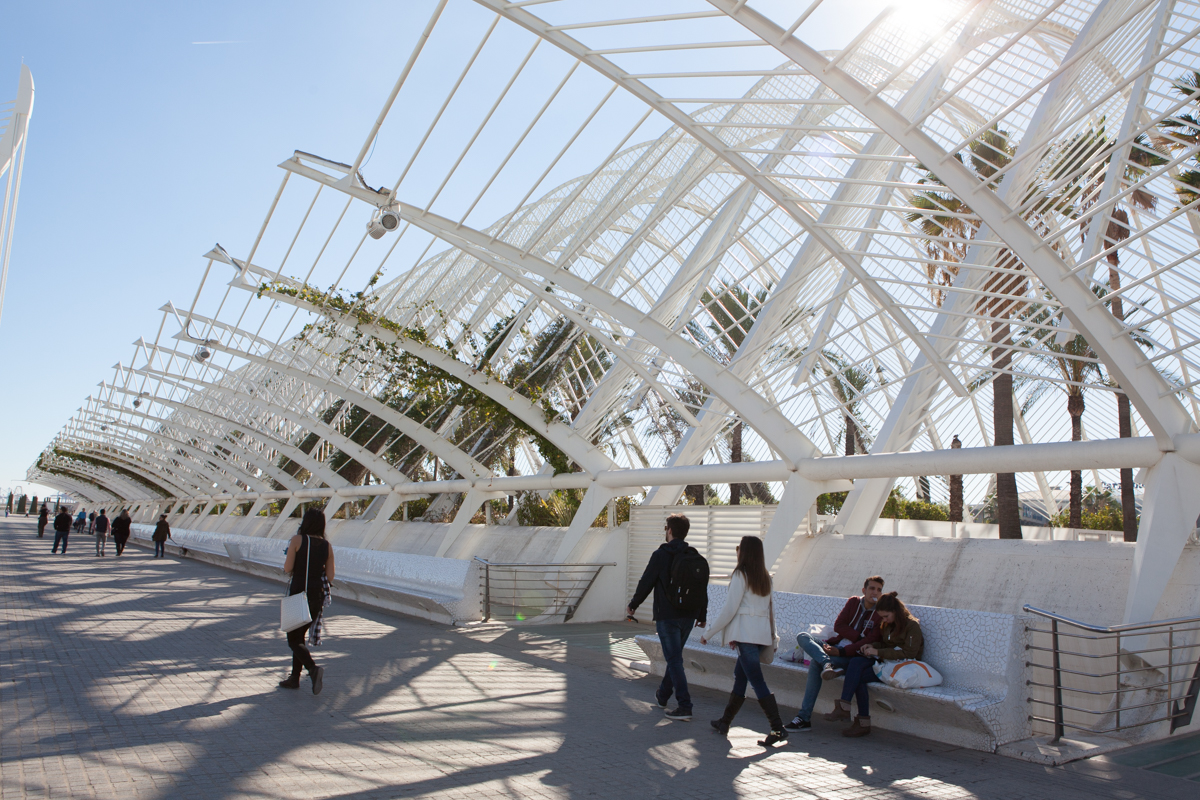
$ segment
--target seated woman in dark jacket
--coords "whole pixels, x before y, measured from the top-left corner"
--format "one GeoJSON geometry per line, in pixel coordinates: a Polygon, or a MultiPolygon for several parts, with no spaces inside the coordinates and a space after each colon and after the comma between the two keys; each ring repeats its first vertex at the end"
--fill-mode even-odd
{"type": "Polygon", "coordinates": [[[858,737],[870,734],[869,692],[867,684],[880,681],[873,668],[877,661],[920,660],[923,653],[923,638],[918,619],[911,614],[894,591],[881,596],[874,611],[881,623],[881,637],[878,642],[861,648],[860,655],[852,658],[846,668],[843,692],[833,711],[825,716],[828,722],[851,719],[851,698],[857,698],[858,714],[851,727],[843,731],[843,736],[858,737]]]}

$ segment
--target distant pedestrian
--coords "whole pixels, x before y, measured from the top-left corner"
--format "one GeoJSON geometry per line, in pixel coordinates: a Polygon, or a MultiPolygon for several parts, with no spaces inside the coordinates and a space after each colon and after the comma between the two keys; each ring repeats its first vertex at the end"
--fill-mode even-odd
{"type": "Polygon", "coordinates": [[[97,515],[95,510],[88,515],[88,534],[90,535],[94,534],[94,528],[95,522],[97,515]]]}
{"type": "Polygon", "coordinates": [[[130,536],[131,518],[127,509],[123,509],[119,515],[112,521],[112,534],[118,558],[122,553],[130,536]]]}
{"type": "Polygon", "coordinates": [[[315,645],[320,645],[323,610],[331,601],[329,583],[335,576],[334,554],[331,546],[325,538],[325,517],[322,509],[310,508],[305,511],[299,531],[289,542],[283,571],[292,575],[288,596],[306,593],[312,623],[287,632],[287,642],[292,651],[292,668],[290,676],[278,684],[281,688],[298,689],[302,667],[307,670],[312,681],[312,694],[319,694],[323,687],[324,668],[316,665],[306,644],[306,634],[311,633],[308,640],[315,645]]]}
{"type": "Polygon", "coordinates": [[[99,513],[94,521],[94,529],[96,541],[96,555],[101,557],[105,555],[106,544],[109,536],[110,521],[106,514],[106,510],[102,509],[99,513]]]}
{"type": "Polygon", "coordinates": [[[167,514],[160,514],[160,518],[152,535],[152,539],[155,546],[155,552],[154,557],[165,557],[165,543],[171,536],[169,523],[167,521],[167,514]]]}
{"type": "Polygon", "coordinates": [[[71,514],[63,507],[56,516],[54,522],[55,537],[52,550],[52,554],[57,553],[61,541],[62,553],[65,554],[67,550],[68,539],[72,524],[71,514]]]}
{"type": "Polygon", "coordinates": [[[747,682],[751,685],[770,725],[769,736],[757,743],[765,748],[788,739],[776,700],[766,683],[762,673],[761,663],[773,661],[776,647],[776,634],[773,611],[772,580],[766,567],[762,539],[755,536],[744,536],[737,548],[737,565],[730,579],[726,601],[720,613],[701,638],[702,645],[717,637],[735,651],[734,683],[722,717],[710,723],[722,735],[727,734],[734,718],[745,701],[747,682]]]}
{"type": "Polygon", "coordinates": [[[47,505],[43,504],[40,509],[38,520],[38,537],[40,538],[44,537],[44,533],[49,520],[49,510],[47,505]]]}
{"type": "Polygon", "coordinates": [[[693,709],[683,662],[683,650],[692,628],[704,626],[707,612],[708,564],[699,553],[684,542],[691,524],[686,515],[674,514],[665,519],[664,531],[666,542],[653,553],[628,605],[627,614],[631,618],[639,605],[653,592],[653,615],[666,664],[664,676],[655,695],[658,705],[665,709],[674,693],[677,699],[677,708],[666,712],[667,719],[691,721],[693,709]]]}
{"type": "Polygon", "coordinates": [[[74,528],[76,532],[82,532],[87,523],[87,515],[86,511],[81,509],[75,517],[74,528]]]}

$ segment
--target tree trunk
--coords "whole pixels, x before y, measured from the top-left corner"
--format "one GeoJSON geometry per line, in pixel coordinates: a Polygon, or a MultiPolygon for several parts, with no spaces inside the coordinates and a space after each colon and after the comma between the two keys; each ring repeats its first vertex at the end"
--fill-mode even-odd
{"type": "MultiPolygon", "coordinates": [[[[731,434],[731,463],[740,463],[742,460],[743,424],[739,421],[733,427],[731,434]]],[[[734,483],[730,485],[730,505],[740,505],[740,501],[742,490],[742,484],[734,483]]]]}
{"type": "Polygon", "coordinates": [[[844,451],[845,455],[850,456],[855,455],[856,449],[855,445],[857,437],[857,426],[852,416],[845,415],[845,444],[844,451]]]}
{"type": "MultiPolygon", "coordinates": [[[[996,474],[996,496],[1000,539],[1022,539],[1020,522],[1019,502],[1015,473],[996,474]]],[[[1012,375],[1002,371],[993,380],[993,400],[994,446],[1013,446],[1013,396],[1012,375]]],[[[992,323],[992,342],[997,345],[1011,345],[1011,329],[1007,321],[992,323]]],[[[993,347],[993,367],[998,370],[1006,370],[1011,363],[1011,350],[1007,347],[993,347]]]]}
{"type": "MultiPolygon", "coordinates": [[[[1070,480],[1069,517],[1068,527],[1078,529],[1082,527],[1082,470],[1072,470],[1070,480]]],[[[1067,403],[1068,412],[1071,418],[1072,441],[1077,442],[1082,441],[1082,416],[1084,412],[1084,398],[1082,394],[1068,394],[1067,403]]]]}
{"type": "MultiPolygon", "coordinates": [[[[1125,468],[1120,470],[1121,482],[1121,499],[1123,523],[1124,541],[1129,542],[1136,542],[1138,537],[1138,525],[1134,484],[1133,468],[1125,468]]],[[[1120,438],[1128,438],[1132,437],[1129,397],[1123,393],[1117,395],[1119,431],[1120,438]]]]}
{"type": "MultiPolygon", "coordinates": [[[[961,522],[963,519],[963,475],[951,475],[949,482],[950,495],[949,506],[949,516],[951,522],[961,522]]],[[[954,435],[951,445],[951,449],[961,449],[961,443],[957,435],[954,435]]]]}
{"type": "MultiPolygon", "coordinates": [[[[1123,524],[1123,539],[1128,542],[1137,541],[1138,532],[1134,486],[1133,469],[1120,469],[1121,483],[1121,497],[1123,524]]],[[[1127,395],[1122,392],[1117,394],[1119,438],[1131,438],[1132,432],[1130,402],[1127,395]]],[[[1108,254],[1110,291],[1116,293],[1120,288],[1120,275],[1116,268],[1119,264],[1119,251],[1115,250],[1108,254]]],[[[1119,294],[1111,298],[1111,311],[1118,320],[1124,322],[1123,303],[1119,294]]]]}

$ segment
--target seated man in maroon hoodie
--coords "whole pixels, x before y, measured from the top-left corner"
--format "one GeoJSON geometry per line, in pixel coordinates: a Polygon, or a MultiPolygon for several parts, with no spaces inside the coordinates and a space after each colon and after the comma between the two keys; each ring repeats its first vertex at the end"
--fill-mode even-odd
{"type": "Polygon", "coordinates": [[[873,611],[884,589],[884,578],[872,575],[864,583],[862,596],[853,596],[849,598],[834,622],[834,636],[821,643],[806,632],[798,634],[797,643],[811,659],[803,703],[796,716],[784,727],[792,731],[805,731],[811,729],[811,715],[823,681],[841,676],[850,658],[857,655],[860,648],[880,639],[880,629],[873,611]]]}

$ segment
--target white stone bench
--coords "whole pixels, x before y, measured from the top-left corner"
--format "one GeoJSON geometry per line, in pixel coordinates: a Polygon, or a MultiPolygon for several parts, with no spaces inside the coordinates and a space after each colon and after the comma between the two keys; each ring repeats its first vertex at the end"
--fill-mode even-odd
{"type": "MultiPolygon", "coordinates": [[[[336,550],[336,578],[332,584],[333,595],[440,622],[454,624],[481,619],[479,567],[474,561],[350,548],[338,546],[336,550]]],[[[285,577],[282,570],[287,540],[173,528],[167,545],[170,552],[282,582],[285,577]]],[[[131,540],[150,546],[154,525],[132,524],[131,540]]]]}
{"type": "MultiPolygon", "coordinates": [[[[870,684],[873,726],[992,753],[1002,744],[1031,736],[1026,697],[1025,620],[1012,615],[925,606],[909,607],[920,620],[925,642],[924,659],[941,672],[944,683],[934,688],[903,690],[876,683],[870,684]]],[[[780,646],[775,663],[764,666],[764,675],[787,719],[802,702],[807,680],[808,666],[781,660],[794,649],[798,632],[808,632],[811,625],[832,624],[845,602],[845,598],[775,592],[774,603],[780,646]]],[[[734,658],[728,647],[699,644],[700,630],[695,630],[685,648],[684,661],[689,683],[723,691],[731,690],[734,658]]],[[[824,681],[814,714],[814,725],[826,724],[817,715],[831,710],[844,687],[844,679],[824,681]]],[[[661,676],[666,669],[657,635],[641,635],[635,638],[650,659],[652,672],[661,676]]],[[[709,585],[709,620],[718,615],[727,595],[725,586],[709,585]]]]}

